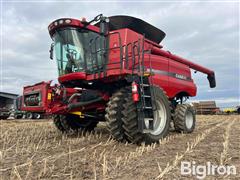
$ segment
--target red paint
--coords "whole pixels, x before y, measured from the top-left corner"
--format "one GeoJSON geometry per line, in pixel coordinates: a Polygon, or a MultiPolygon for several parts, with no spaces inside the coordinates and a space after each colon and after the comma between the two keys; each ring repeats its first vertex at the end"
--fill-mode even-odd
{"type": "Polygon", "coordinates": [[[86,73],[82,72],[77,72],[75,73],[67,74],[59,77],[58,79],[60,83],[72,80],[77,80],[86,79],[87,75],[86,77],[86,73]]]}

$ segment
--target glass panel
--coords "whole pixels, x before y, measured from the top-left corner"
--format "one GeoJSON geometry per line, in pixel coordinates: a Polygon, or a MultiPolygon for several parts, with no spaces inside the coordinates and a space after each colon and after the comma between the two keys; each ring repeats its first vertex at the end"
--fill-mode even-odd
{"type": "Polygon", "coordinates": [[[94,32],[82,29],[70,28],[65,28],[67,29],[60,30],[56,32],[54,37],[55,45],[55,54],[58,66],[59,75],[62,75],[75,72],[82,72],[93,73],[97,70],[101,70],[103,65],[103,60],[102,55],[104,48],[104,41],[103,37],[98,34],[94,32]]]}

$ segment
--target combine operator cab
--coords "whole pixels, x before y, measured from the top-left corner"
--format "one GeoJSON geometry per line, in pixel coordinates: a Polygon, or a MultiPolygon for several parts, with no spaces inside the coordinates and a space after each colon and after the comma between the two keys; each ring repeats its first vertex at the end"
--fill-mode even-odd
{"type": "MultiPolygon", "coordinates": [[[[76,76],[77,79],[86,80],[86,75],[94,74],[98,72],[102,72],[105,64],[106,66],[107,58],[106,49],[108,45],[107,42],[107,37],[103,34],[107,33],[106,29],[100,29],[95,26],[89,24],[92,22],[81,21],[74,19],[60,19],[55,21],[49,25],[49,31],[52,38],[54,42],[51,47],[50,54],[51,60],[53,57],[53,53],[55,50],[55,57],[57,61],[58,71],[60,77],[68,77],[67,80],[62,80],[63,84],[68,85],[72,82],[76,81],[76,76]],[[69,74],[74,74],[72,76],[69,74]]],[[[92,21],[101,21],[101,26],[107,23],[105,18],[101,15],[95,17],[92,21]]]]}
{"type": "Polygon", "coordinates": [[[99,43],[95,44],[97,49],[103,49],[104,42],[104,38],[97,33],[86,29],[67,27],[62,29],[57,30],[53,38],[55,43],[55,53],[58,66],[59,76],[63,75],[76,72],[84,72],[90,74],[94,73],[97,70],[103,68],[103,61],[97,62],[97,60],[102,60],[101,58],[96,56],[100,56],[100,53],[94,52],[92,52],[92,48],[91,43],[93,40],[98,38],[99,43]],[[96,53],[94,57],[93,55],[94,53],[96,53]]]}
{"type": "Polygon", "coordinates": [[[135,143],[139,143],[144,142],[148,143],[157,142],[168,134],[171,121],[176,131],[187,133],[191,133],[195,127],[195,112],[192,106],[183,102],[188,98],[196,95],[196,86],[193,81],[190,68],[208,75],[207,76],[211,88],[216,87],[214,72],[211,70],[182,58],[162,49],[164,47],[159,44],[165,37],[165,33],[161,30],[140,19],[128,16],[119,16],[105,17],[100,14],[88,23],[85,18],[81,20],[66,18],[59,19],[52,22],[48,27],[51,38],[54,42],[51,47],[50,52],[50,58],[53,59],[53,53],[57,62],[60,86],[54,88],[52,92],[52,98],[50,106],[50,112],[54,114],[54,122],[56,126],[60,131],[70,133],[82,131],[92,131],[100,120],[106,121],[107,127],[113,137],[119,141],[127,141],[135,143]]]}

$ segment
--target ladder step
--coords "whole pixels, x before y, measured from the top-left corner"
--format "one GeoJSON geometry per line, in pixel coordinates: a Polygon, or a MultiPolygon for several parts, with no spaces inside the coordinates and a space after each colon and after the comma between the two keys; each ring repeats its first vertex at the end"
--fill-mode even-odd
{"type": "Polygon", "coordinates": [[[143,107],[143,109],[152,109],[154,108],[150,106],[147,106],[143,107]]]}
{"type": "Polygon", "coordinates": [[[144,118],[145,121],[153,121],[155,119],[151,118],[144,118]]]}
{"type": "Polygon", "coordinates": [[[149,87],[151,85],[147,84],[141,84],[141,86],[145,87],[149,87]]]}
{"type": "Polygon", "coordinates": [[[147,98],[151,98],[151,96],[149,95],[144,95],[143,97],[147,98]]]}

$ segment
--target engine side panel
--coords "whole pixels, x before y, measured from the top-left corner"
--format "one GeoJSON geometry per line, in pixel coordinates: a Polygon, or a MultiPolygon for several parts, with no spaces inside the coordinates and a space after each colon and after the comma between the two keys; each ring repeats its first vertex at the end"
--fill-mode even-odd
{"type": "Polygon", "coordinates": [[[169,72],[174,73],[169,78],[169,87],[168,94],[169,92],[169,97],[173,97],[182,92],[185,92],[189,94],[189,96],[196,96],[196,92],[197,90],[196,85],[195,85],[191,76],[191,72],[189,67],[185,65],[180,63],[173,60],[169,60],[169,72]]]}
{"type": "Polygon", "coordinates": [[[161,56],[153,55],[145,55],[145,65],[147,69],[150,69],[149,59],[151,58],[151,62],[152,70],[154,74],[153,79],[153,84],[157,85],[163,88],[166,92],[169,98],[173,98],[178,94],[182,92],[186,93],[190,96],[195,96],[196,94],[196,86],[193,81],[191,77],[191,72],[189,67],[187,66],[167,58],[161,56]]]}

